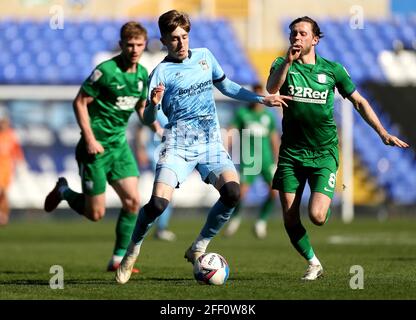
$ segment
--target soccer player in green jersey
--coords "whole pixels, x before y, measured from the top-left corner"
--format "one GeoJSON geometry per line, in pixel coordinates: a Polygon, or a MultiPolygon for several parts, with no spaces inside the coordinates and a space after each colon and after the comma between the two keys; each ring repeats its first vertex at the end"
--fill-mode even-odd
{"type": "Polygon", "coordinates": [[[338,143],[337,128],[333,117],[334,97],[335,87],[343,97],[349,99],[361,116],[377,133],[384,144],[404,148],[408,147],[407,143],[388,133],[382,125],[369,103],[357,90],[345,68],[338,63],[323,58],[315,53],[315,47],[323,36],[317,23],[307,16],[295,19],[290,25],[290,46],[285,57],[279,57],[273,62],[267,82],[267,91],[271,93],[279,93],[292,96],[293,100],[288,102],[288,107],[283,108],[282,133],[278,165],[273,182],[273,187],[279,191],[283,212],[284,224],[291,242],[299,253],[310,263],[302,280],[315,280],[323,274],[322,265],[315,254],[306,231],[300,221],[300,203],[306,180],[310,186],[311,192],[308,208],[309,217],[315,225],[323,225],[329,217],[331,200],[335,189],[335,181],[338,164],[338,143]]]}
{"type": "MultiPolygon", "coordinates": [[[[260,174],[270,188],[268,196],[262,204],[258,218],[254,226],[254,232],[258,239],[264,239],[267,235],[267,220],[273,210],[276,196],[276,191],[271,186],[278,156],[280,140],[276,127],[276,122],[273,116],[262,104],[256,103],[252,103],[247,107],[242,107],[238,109],[236,114],[231,123],[231,127],[239,130],[241,143],[240,146],[240,191],[241,199],[243,199],[258,176],[260,174]]],[[[241,221],[240,209],[241,207],[241,201],[236,207],[226,228],[224,234],[226,236],[232,236],[239,228],[241,221]]],[[[259,84],[253,86],[253,91],[259,94],[264,94],[264,87],[259,84]]]]}
{"type": "MultiPolygon", "coordinates": [[[[67,181],[64,177],[60,177],[53,190],[47,195],[44,205],[45,211],[50,212],[54,210],[62,200],[66,200],[71,208],[79,214],[93,221],[97,221],[104,217],[106,207],[105,202],[106,182],[110,184],[118,195],[122,204],[116,227],[116,239],[113,255],[107,267],[108,271],[115,271],[126,251],[135,225],[139,208],[138,179],[139,172],[133,155],[126,138],[126,129],[130,116],[135,110],[142,121],[147,93],[148,71],[138,63],[147,42],[147,31],[138,22],[128,22],[120,29],[120,42],[121,54],[98,65],[89,77],[83,84],[73,103],[75,115],[81,130],[81,138],[76,148],[76,157],[82,182],[82,193],[78,193],[69,188],[67,181]]],[[[161,129],[156,120],[151,126],[153,130],[161,133],[161,129]]]]}

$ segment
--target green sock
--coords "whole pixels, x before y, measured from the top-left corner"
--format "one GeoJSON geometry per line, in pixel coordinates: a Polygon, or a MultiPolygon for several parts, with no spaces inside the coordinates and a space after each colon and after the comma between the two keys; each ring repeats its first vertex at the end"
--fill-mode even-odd
{"type": "Polygon", "coordinates": [[[312,247],[308,236],[306,231],[301,223],[298,224],[290,227],[286,226],[285,227],[290,239],[292,244],[295,248],[306,260],[310,260],[314,255],[314,252],[312,247]]]}
{"type": "Polygon", "coordinates": [[[121,208],[117,222],[116,227],[116,239],[113,254],[119,256],[124,256],[129,245],[134,228],[136,223],[137,217],[137,213],[130,213],[125,211],[121,208]]]}
{"type": "Polygon", "coordinates": [[[331,215],[331,210],[329,207],[326,215],[326,218],[324,224],[326,224],[328,220],[331,215]]]}
{"type": "Polygon", "coordinates": [[[62,196],[68,203],[70,207],[80,215],[84,215],[85,209],[85,196],[82,194],[75,192],[72,190],[68,188],[63,192],[62,196]]]}
{"type": "Polygon", "coordinates": [[[268,197],[265,202],[264,202],[259,215],[259,219],[262,220],[266,221],[271,213],[272,213],[274,206],[274,198],[270,197],[268,197]]]}

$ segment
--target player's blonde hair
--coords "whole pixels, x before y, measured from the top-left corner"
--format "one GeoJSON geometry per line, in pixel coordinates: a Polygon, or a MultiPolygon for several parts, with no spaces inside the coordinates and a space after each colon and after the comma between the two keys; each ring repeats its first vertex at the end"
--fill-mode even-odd
{"type": "Polygon", "coordinates": [[[126,23],[121,27],[120,32],[120,40],[123,41],[127,41],[130,39],[138,37],[144,37],[145,40],[147,40],[147,31],[140,23],[132,21],[126,23]]]}

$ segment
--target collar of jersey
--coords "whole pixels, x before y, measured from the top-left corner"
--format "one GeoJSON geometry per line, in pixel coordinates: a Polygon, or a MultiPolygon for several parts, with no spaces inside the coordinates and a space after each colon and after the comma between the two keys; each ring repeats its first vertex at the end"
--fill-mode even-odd
{"type": "Polygon", "coordinates": [[[168,56],[165,57],[164,61],[168,62],[177,63],[182,63],[187,60],[191,58],[192,54],[192,51],[190,50],[188,50],[188,57],[183,60],[176,59],[168,56]]]}
{"type": "Polygon", "coordinates": [[[317,66],[321,63],[321,57],[317,54],[315,54],[315,64],[307,64],[299,63],[297,60],[296,63],[298,66],[302,66],[306,68],[310,71],[312,72],[316,67],[317,66]]]}

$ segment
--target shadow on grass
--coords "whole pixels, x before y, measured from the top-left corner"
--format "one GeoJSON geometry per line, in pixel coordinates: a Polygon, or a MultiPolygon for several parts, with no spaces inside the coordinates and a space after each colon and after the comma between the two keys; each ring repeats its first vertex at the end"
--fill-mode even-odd
{"type": "MultiPolygon", "coordinates": [[[[0,285],[5,285],[26,286],[50,286],[49,280],[31,279],[15,279],[11,280],[0,280],[0,285]]],[[[115,284],[117,283],[113,280],[93,279],[84,280],[80,279],[65,279],[64,282],[65,285],[110,285],[115,284]]]]}

